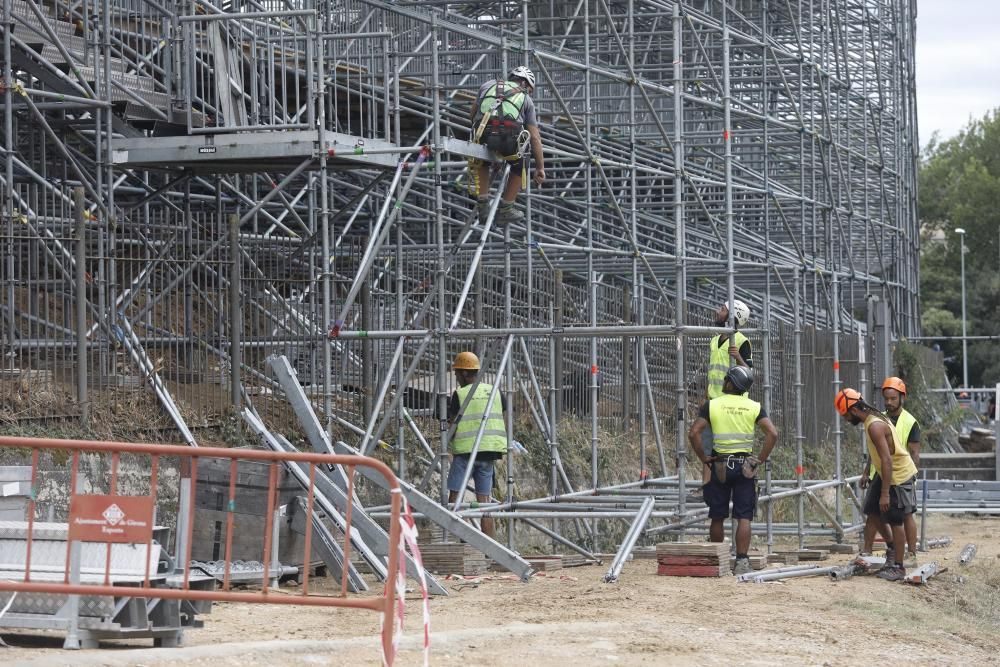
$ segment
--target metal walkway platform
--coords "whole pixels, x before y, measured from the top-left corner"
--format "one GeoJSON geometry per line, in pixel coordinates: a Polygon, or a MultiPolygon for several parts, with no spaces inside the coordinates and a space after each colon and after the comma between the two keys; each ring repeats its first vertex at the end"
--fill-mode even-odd
{"type": "MultiPolygon", "coordinates": [[[[326,155],[328,165],[337,168],[391,169],[397,166],[400,155],[408,151],[418,151],[416,147],[400,147],[392,143],[335,132],[312,130],[285,130],[269,132],[223,133],[212,135],[124,138],[114,140],[112,158],[115,166],[154,169],[185,167],[196,171],[216,173],[293,169],[312,158],[318,166],[322,154],[326,155]]],[[[486,147],[462,140],[445,139],[440,151],[463,158],[492,159],[486,147]]]]}

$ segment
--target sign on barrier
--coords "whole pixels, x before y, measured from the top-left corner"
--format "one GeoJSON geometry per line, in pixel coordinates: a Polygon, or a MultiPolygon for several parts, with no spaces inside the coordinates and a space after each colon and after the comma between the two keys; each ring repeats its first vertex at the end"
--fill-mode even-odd
{"type": "MultiPolygon", "coordinates": [[[[401,559],[402,494],[396,476],[383,462],[363,456],[90,441],[0,437],[0,448],[29,449],[32,453],[31,491],[26,524],[26,544],[23,568],[0,572],[0,591],[157,600],[218,601],[355,608],[373,610],[382,616],[381,644],[383,664],[392,665],[396,654],[395,631],[402,621],[397,614],[397,588],[401,559]],[[349,497],[353,494],[356,468],[369,467],[384,477],[388,485],[391,510],[386,582],[380,596],[348,597],[346,574],[350,565],[352,514],[349,505],[343,537],[344,567],[339,589],[332,594],[318,594],[310,589],[309,567],[304,568],[300,592],[275,595],[268,585],[273,575],[271,550],[280,466],[290,463],[308,466],[307,512],[312,513],[316,497],[316,476],[328,466],[342,466],[347,475],[349,497]],[[197,460],[203,458],[229,460],[230,480],[227,503],[228,518],[222,538],[225,545],[225,570],[220,590],[204,590],[191,586],[191,551],[198,469],[197,460]],[[258,592],[232,590],[231,557],[234,539],[244,539],[246,535],[235,536],[233,515],[239,503],[237,465],[241,459],[268,463],[269,469],[262,552],[263,571],[258,592]],[[181,573],[158,572],[155,556],[142,556],[140,565],[133,563],[126,572],[112,570],[116,544],[146,545],[143,554],[160,553],[153,550],[153,528],[161,462],[166,458],[178,460],[191,477],[179,486],[188,496],[186,516],[177,518],[184,552],[176,555],[183,568],[181,573]],[[35,517],[41,478],[39,466],[41,452],[68,452],[71,477],[65,559],[55,563],[52,548],[33,554],[33,545],[51,537],[53,523],[36,525],[35,517]],[[89,456],[87,470],[104,469],[94,463],[94,457],[105,463],[110,457],[110,476],[87,480],[96,493],[80,493],[81,455],[89,456]],[[106,543],[106,555],[96,564],[92,561],[81,568],[79,555],[71,556],[76,543],[106,543]],[[120,486],[122,455],[128,455],[131,472],[139,471],[140,483],[132,473],[127,494],[120,486]]],[[[305,533],[302,563],[310,563],[312,530],[305,533]]],[[[75,616],[69,633],[78,632],[75,616]]]]}
{"type": "Polygon", "coordinates": [[[152,539],[154,500],[152,496],[92,495],[75,494],[71,497],[69,519],[69,541],[75,541],[144,544],[152,539]]]}

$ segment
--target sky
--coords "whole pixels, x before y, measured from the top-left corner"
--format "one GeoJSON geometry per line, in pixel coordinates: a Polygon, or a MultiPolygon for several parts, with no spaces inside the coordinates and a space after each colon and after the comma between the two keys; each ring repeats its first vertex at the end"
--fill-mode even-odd
{"type": "Polygon", "coordinates": [[[1000,107],[1000,0],[917,0],[916,68],[919,138],[921,146],[926,146],[935,130],[943,140],[953,136],[972,118],[981,118],[988,110],[1000,107]]]}

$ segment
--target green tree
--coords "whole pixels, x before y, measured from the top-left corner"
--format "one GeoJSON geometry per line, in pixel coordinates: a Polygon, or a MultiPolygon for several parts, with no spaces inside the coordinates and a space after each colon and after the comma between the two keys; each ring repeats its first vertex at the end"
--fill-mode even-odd
{"type": "MultiPolygon", "coordinates": [[[[967,334],[971,335],[1000,335],[1000,112],[1000,108],[971,123],[954,138],[941,142],[933,138],[925,150],[919,172],[919,210],[922,230],[921,275],[922,324],[926,335],[956,336],[961,334],[961,237],[953,231],[957,228],[965,229],[966,294],[967,334]]],[[[975,386],[991,386],[1000,380],[1000,345],[995,341],[969,342],[969,382],[975,386]]],[[[942,342],[951,377],[960,380],[962,375],[961,341],[942,342]]]]}

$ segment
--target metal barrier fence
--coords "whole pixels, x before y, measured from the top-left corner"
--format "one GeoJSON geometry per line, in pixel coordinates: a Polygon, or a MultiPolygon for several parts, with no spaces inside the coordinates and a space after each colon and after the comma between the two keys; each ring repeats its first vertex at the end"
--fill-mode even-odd
{"type": "Polygon", "coordinates": [[[362,456],[176,446],[112,442],[0,437],[0,449],[15,448],[31,450],[32,469],[22,572],[15,563],[6,563],[0,577],[0,591],[71,596],[67,644],[79,646],[78,607],[72,596],[102,596],[200,602],[219,601],[368,609],[383,614],[381,639],[384,663],[393,663],[394,616],[399,572],[402,497],[396,475],[382,462],[362,456]],[[354,493],[356,467],[369,467],[384,477],[391,498],[387,579],[381,596],[347,598],[350,557],[351,511],[347,510],[343,549],[344,560],[338,593],[326,595],[310,594],[309,562],[312,551],[312,530],[305,534],[301,593],[276,595],[267,587],[272,574],[272,537],[280,465],[308,464],[309,485],[305,505],[310,516],[315,509],[317,475],[334,466],[342,466],[346,473],[348,498],[354,493]],[[198,458],[229,460],[230,472],[225,531],[225,569],[221,590],[198,590],[192,587],[191,551],[197,488],[198,458]],[[260,592],[233,591],[231,577],[235,509],[239,502],[237,464],[242,459],[270,464],[260,592]],[[53,563],[48,550],[39,557],[37,544],[51,537],[53,524],[35,521],[41,453],[63,452],[68,456],[71,473],[65,558],[61,566],[53,563]],[[188,516],[178,517],[178,559],[184,561],[171,572],[159,572],[159,545],[154,543],[153,532],[161,459],[180,459],[190,478],[189,502],[179,504],[188,516]],[[139,548],[141,564],[124,577],[113,570],[113,546],[121,544],[139,548]],[[110,477],[85,480],[90,492],[85,493],[80,459],[85,456],[111,457],[110,477]],[[121,484],[119,475],[124,457],[131,466],[148,464],[148,485],[121,484]],[[83,567],[81,552],[84,543],[106,544],[103,565],[94,566],[94,548],[88,549],[88,566],[83,567]]]}

